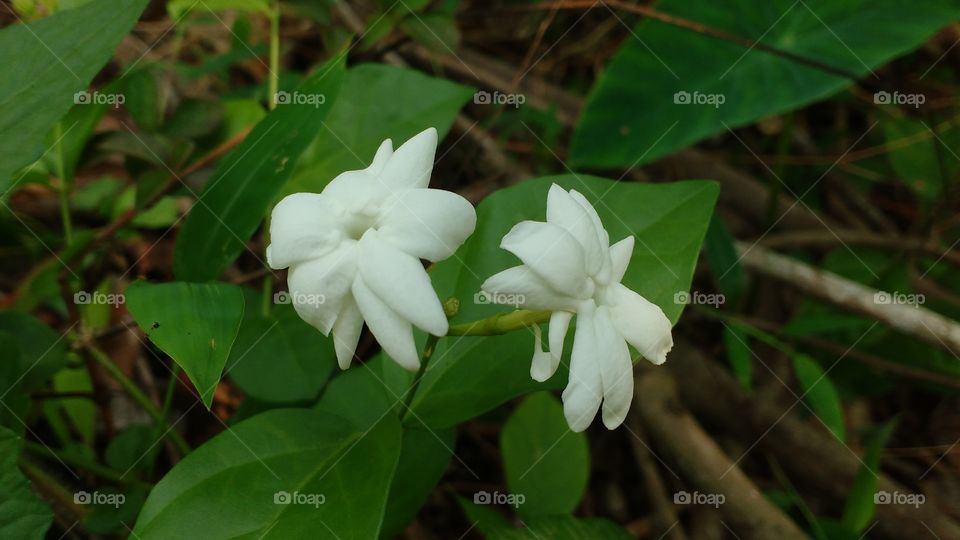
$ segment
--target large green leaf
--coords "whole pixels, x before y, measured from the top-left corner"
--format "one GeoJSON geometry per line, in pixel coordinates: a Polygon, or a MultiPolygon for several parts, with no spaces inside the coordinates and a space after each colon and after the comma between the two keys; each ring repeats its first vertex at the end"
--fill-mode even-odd
{"type": "Polygon", "coordinates": [[[153,343],[175,360],[192,381],[206,406],[210,407],[215,389],[240,327],[244,309],[243,293],[238,286],[222,283],[203,284],[179,282],[156,284],[139,281],[130,285],[126,290],[127,307],[137,322],[153,343]]]}
{"type": "Polygon", "coordinates": [[[261,295],[248,288],[244,292],[246,304],[240,329],[227,362],[226,371],[237,386],[249,396],[262,401],[274,403],[298,402],[316,398],[335,366],[332,340],[326,339],[313,327],[303,321],[296,313],[292,305],[280,303],[272,306],[270,314],[265,315],[261,306],[261,295]]]}
{"type": "Polygon", "coordinates": [[[316,139],[300,158],[291,181],[284,192],[319,192],[340,172],[367,167],[381,142],[390,137],[396,147],[428,127],[435,127],[442,141],[459,110],[473,93],[473,89],[441,79],[430,77],[417,71],[377,64],[363,64],[349,70],[344,80],[342,90],[324,126],[320,128],[316,139]]]}
{"type": "MultiPolygon", "coordinates": [[[[675,301],[675,294],[688,289],[700,248],[718,193],[718,185],[705,181],[687,181],[664,184],[616,182],[598,177],[568,175],[530,180],[492,194],[478,206],[478,228],[453,257],[436,265],[430,275],[441,299],[454,296],[462,302],[454,323],[478,320],[509,309],[503,306],[476,303],[475,296],[483,280],[497,272],[520,263],[517,258],[499,247],[501,238],[518,222],[524,220],[545,220],[547,193],[552,183],[578,190],[595,206],[613,242],[634,234],[637,242],[623,283],[658,305],[674,323],[679,317],[684,305],[675,301]]],[[[500,336],[486,337],[451,337],[440,340],[414,401],[413,410],[432,428],[451,426],[484,412],[518,395],[538,389],[563,387],[566,381],[565,360],[556,375],[545,384],[533,382],[529,374],[534,342],[532,333],[519,331],[500,336]]]]}
{"type": "Polygon", "coordinates": [[[323,412],[300,409],[284,409],[267,412],[235,425],[228,433],[222,433],[186,457],[157,484],[144,506],[136,525],[135,535],[146,540],[153,538],[377,538],[391,481],[400,451],[401,431],[395,416],[389,415],[367,431],[340,417],[323,412]]]}
{"type": "Polygon", "coordinates": [[[564,417],[562,406],[552,394],[544,392],[531,395],[515,410],[504,425],[500,439],[500,443],[507,483],[511,494],[523,495],[525,501],[517,509],[518,513],[525,518],[541,516],[569,514],[576,508],[587,486],[590,466],[588,445],[584,434],[571,432],[564,417]]]}
{"type": "Polygon", "coordinates": [[[43,539],[52,521],[52,513],[45,503],[34,494],[27,479],[22,475],[17,464],[21,451],[21,440],[14,433],[0,426],[0,538],[33,539],[43,539]]]}
{"type": "Polygon", "coordinates": [[[74,104],[74,94],[85,90],[99,70],[107,63],[120,39],[129,32],[147,4],[147,0],[97,0],[29,24],[13,24],[0,31],[0,63],[4,68],[4,75],[0,83],[0,128],[4,141],[0,148],[0,194],[7,191],[14,171],[38,159],[45,151],[45,138],[56,122],[67,113],[74,104]]]}
{"type": "MultiPolygon", "coordinates": [[[[645,19],[625,43],[592,90],[572,142],[571,161],[579,166],[612,167],[648,162],[730,128],[746,125],[762,117],[794,109],[828,96],[852,83],[848,78],[759,50],[716,39],[652,19],[645,19]],[[721,105],[701,103],[716,95],[724,98],[721,105]]],[[[960,16],[960,4],[954,0],[934,0],[912,3],[908,8],[897,0],[772,0],[763,2],[736,0],[728,2],[665,0],[657,4],[659,10],[689,19],[862,76],[877,66],[916,47],[939,28],[960,16]]]]}
{"type": "Polygon", "coordinates": [[[297,158],[314,138],[336,99],[344,70],[342,56],[338,56],[319,69],[292,93],[312,97],[322,95],[325,103],[316,105],[296,99],[278,106],[259,122],[236,148],[221,161],[216,171],[205,186],[179,234],[175,248],[174,273],[180,280],[205,281],[217,278],[230,263],[244,251],[246,241],[254,233],[277,194],[292,173],[297,158]]]}

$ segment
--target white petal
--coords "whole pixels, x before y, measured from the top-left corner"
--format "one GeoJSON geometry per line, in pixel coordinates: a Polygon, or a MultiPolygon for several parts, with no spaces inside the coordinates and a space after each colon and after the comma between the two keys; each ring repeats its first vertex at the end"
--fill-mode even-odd
{"type": "Polygon", "coordinates": [[[550,352],[555,358],[554,371],[562,356],[564,340],[568,330],[570,322],[573,316],[573,312],[559,311],[555,311],[551,316],[549,324],[549,340],[550,352]]]}
{"type": "Polygon", "coordinates": [[[594,229],[599,242],[603,249],[604,256],[600,260],[600,267],[596,274],[601,280],[606,281],[609,279],[610,265],[610,261],[607,255],[609,244],[609,235],[602,223],[596,210],[584,196],[579,192],[575,190],[570,190],[571,197],[581,205],[585,209],[594,225],[594,229]]]}
{"type": "Polygon", "coordinates": [[[396,197],[392,206],[387,209],[378,230],[383,238],[405,252],[418,258],[437,261],[449,258],[474,230],[476,223],[476,213],[474,207],[465,198],[448,191],[432,189],[412,189],[403,191],[396,197]]]}
{"type": "Polygon", "coordinates": [[[628,343],[634,347],[649,361],[658,365],[666,361],[666,355],[672,348],[671,323],[659,306],[650,302],[640,295],[618,283],[611,290],[611,314],[615,326],[628,343]]]}
{"type": "Polygon", "coordinates": [[[448,323],[441,304],[433,288],[428,275],[418,259],[399,250],[391,244],[380,239],[378,231],[368,230],[359,241],[359,266],[361,275],[368,286],[391,310],[425,331],[437,336],[446,335],[448,323]]]}
{"type": "Polygon", "coordinates": [[[292,304],[300,317],[305,321],[320,330],[324,335],[328,335],[344,302],[356,274],[356,247],[351,245],[342,246],[319,258],[293,265],[288,272],[288,293],[292,304]]]}
{"type": "Polygon", "coordinates": [[[345,370],[349,367],[354,356],[363,325],[363,319],[358,306],[351,296],[345,299],[343,306],[333,326],[332,331],[336,355],[340,368],[345,370]]]}
{"type": "Polygon", "coordinates": [[[531,365],[530,376],[535,380],[539,382],[543,382],[549,379],[555,372],[558,366],[558,362],[554,362],[554,356],[551,351],[543,351],[542,346],[542,333],[539,325],[533,325],[532,328],[535,338],[534,353],[531,365]]]}
{"type": "Polygon", "coordinates": [[[621,282],[629,264],[631,258],[634,245],[634,236],[629,236],[610,246],[609,250],[611,261],[611,282],[621,282]]]}
{"type": "Polygon", "coordinates": [[[565,418],[572,431],[581,432],[590,425],[600,406],[602,398],[602,383],[596,356],[597,352],[594,320],[595,304],[589,300],[584,302],[578,312],[568,384],[562,395],[565,418]]]}
{"type": "Polygon", "coordinates": [[[627,343],[614,326],[608,306],[599,306],[594,322],[598,346],[597,355],[599,363],[604,397],[602,408],[603,425],[612,430],[624,422],[631,403],[633,394],[633,366],[627,343]]]}
{"type": "Polygon", "coordinates": [[[518,256],[522,262],[548,283],[553,289],[566,295],[579,298],[588,297],[592,291],[586,291],[587,279],[583,249],[570,233],[558,226],[550,223],[530,221],[522,221],[514,226],[502,240],[500,246],[518,256]]]}
{"type": "Polygon", "coordinates": [[[376,153],[372,163],[366,170],[373,176],[379,176],[384,169],[388,161],[393,154],[392,141],[391,139],[386,139],[381,144],[376,153]]]}
{"type": "Polygon", "coordinates": [[[284,198],[275,206],[271,214],[270,231],[271,244],[267,247],[267,257],[269,266],[274,269],[281,269],[297,263],[318,257],[333,248],[339,238],[334,214],[330,206],[320,194],[310,193],[295,193],[284,198]]]}
{"type": "Polygon", "coordinates": [[[586,210],[566,191],[554,183],[549,190],[547,204],[547,222],[560,226],[572,235],[582,247],[584,252],[587,272],[594,275],[600,268],[603,255],[602,249],[606,247],[600,245],[594,222],[586,210]]]}
{"type": "Polygon", "coordinates": [[[437,131],[431,127],[411,138],[398,148],[389,159],[379,177],[381,182],[388,187],[395,190],[409,188],[427,188],[432,170],[438,139],[437,131]]]}
{"type": "Polygon", "coordinates": [[[419,359],[413,337],[411,324],[379,299],[376,293],[369,288],[362,278],[355,280],[352,291],[360,311],[370,330],[386,354],[403,367],[409,370],[415,370],[419,368],[419,359]]]}
{"type": "Polygon", "coordinates": [[[481,286],[481,290],[488,294],[483,296],[485,303],[497,302],[500,297],[516,301],[515,307],[523,307],[527,309],[556,311],[561,310],[574,311],[579,300],[561,294],[554,290],[540,277],[525,265],[519,265],[500,272],[488,278],[481,286]]]}

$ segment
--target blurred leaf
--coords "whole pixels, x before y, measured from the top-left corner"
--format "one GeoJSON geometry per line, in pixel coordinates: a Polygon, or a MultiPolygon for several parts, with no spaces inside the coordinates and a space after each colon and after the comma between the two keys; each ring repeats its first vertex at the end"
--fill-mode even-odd
{"type": "Polygon", "coordinates": [[[244,310],[243,294],[239,287],[224,283],[209,283],[205,284],[178,282],[155,284],[137,281],[126,288],[126,303],[129,311],[151,341],[177,362],[193,383],[207,408],[211,405],[214,392],[239,329],[244,310]]]}
{"type": "Polygon", "coordinates": [[[523,518],[569,514],[577,507],[587,487],[590,465],[589,451],[585,434],[570,431],[561,405],[553,395],[547,392],[540,392],[528,396],[514,411],[503,426],[500,437],[500,443],[507,484],[511,495],[522,495],[525,501],[516,510],[523,518]]]}
{"type": "MultiPolygon", "coordinates": [[[[218,129],[223,121],[225,102],[193,99],[188,99],[180,103],[176,110],[163,127],[163,132],[170,136],[178,138],[197,138],[205,136],[218,129]]],[[[254,102],[256,107],[262,113],[254,120],[247,125],[251,125],[263,116],[262,109],[259,104],[254,102]]]]}
{"type": "Polygon", "coordinates": [[[907,117],[889,117],[882,120],[886,142],[889,148],[886,155],[896,175],[922,200],[929,203],[936,200],[941,193],[945,182],[953,179],[960,168],[960,164],[953,153],[960,143],[960,130],[954,129],[934,135],[927,123],[907,117]],[[914,141],[906,146],[901,146],[905,139],[914,141]]]}
{"type": "Polygon", "coordinates": [[[803,392],[802,396],[809,404],[814,413],[823,423],[842,443],[845,439],[845,427],[842,406],[839,396],[833,384],[816,360],[801,353],[796,353],[793,357],[794,368],[799,385],[803,392]]]}
{"type": "MultiPolygon", "coordinates": [[[[632,234],[638,239],[623,283],[662,308],[669,319],[675,323],[684,306],[675,302],[675,293],[688,290],[718,190],[714,182],[689,181],[660,184],[617,182],[597,177],[565,175],[529,180],[494,193],[478,204],[478,228],[453,257],[434,266],[430,276],[440,298],[457,297],[461,301],[460,313],[452,320],[454,324],[478,320],[506,310],[504,306],[476,303],[475,296],[483,280],[495,273],[519,263],[515,256],[498,247],[502,238],[519,220],[545,220],[547,191],[552,183],[579,190],[596,208],[613,242],[632,234]]],[[[535,390],[561,387],[566,384],[566,370],[563,366],[548,383],[537,383],[529,377],[534,338],[529,332],[515,332],[501,336],[441,339],[412,405],[418,417],[433,428],[451,426],[482,413],[516,396],[535,390]]],[[[568,337],[565,357],[569,357],[571,335],[568,337]]]]}
{"type": "Polygon", "coordinates": [[[111,215],[115,197],[124,187],[123,181],[112,176],[104,176],[81,186],[73,192],[70,205],[76,210],[92,211],[104,215],[111,215]]]}
{"type": "Polygon", "coordinates": [[[51,171],[57,171],[57,161],[62,154],[64,172],[67,177],[74,178],[75,170],[88,141],[107,108],[107,105],[88,104],[73,106],[60,121],[59,131],[55,126],[48,135],[45,144],[48,150],[43,159],[51,171]]]}
{"type": "Polygon", "coordinates": [[[881,452],[898,424],[895,419],[888,422],[873,434],[868,442],[867,451],[855,477],[854,482],[844,508],[842,520],[843,525],[846,529],[859,535],[870,524],[875,512],[875,498],[877,494],[878,474],[881,452]]]}
{"type": "Polygon", "coordinates": [[[749,345],[749,336],[740,329],[733,326],[725,325],[723,335],[728,361],[737,380],[744,389],[749,391],[752,386],[753,360],[753,355],[749,345]]]}
{"type": "Polygon", "coordinates": [[[84,527],[92,532],[104,535],[112,533],[129,532],[128,525],[136,521],[136,517],[146,498],[146,491],[141,488],[127,488],[122,490],[107,487],[96,490],[103,495],[123,495],[122,503],[117,505],[105,504],[94,505],[89,513],[85,516],[83,521],[84,527]]]}
{"type": "MultiPolygon", "coordinates": [[[[457,500],[466,515],[468,522],[486,537],[502,529],[509,529],[511,526],[508,520],[491,506],[486,504],[482,504],[457,496],[457,500]]],[[[475,494],[475,501],[479,501],[479,497],[475,494]]]]}
{"type": "Polygon", "coordinates": [[[42,540],[54,518],[46,503],[33,492],[29,480],[19,471],[18,462],[22,449],[21,438],[4,427],[0,427],[0,537],[5,538],[29,540],[33,539],[42,540]]]}
{"type": "Polygon", "coordinates": [[[488,540],[539,540],[543,539],[562,540],[601,539],[608,540],[629,540],[634,537],[625,530],[607,519],[601,518],[579,518],[567,516],[533,518],[525,520],[526,528],[502,528],[493,530],[485,535],[488,540]]]}
{"type": "Polygon", "coordinates": [[[146,66],[124,75],[120,82],[120,90],[125,97],[124,108],[131,116],[142,131],[153,132],[160,128],[163,118],[164,105],[161,97],[159,75],[157,71],[150,66],[146,66]]]}
{"type": "MultiPolygon", "coordinates": [[[[7,333],[15,338],[19,349],[19,364],[16,370],[16,378],[1,389],[3,394],[13,388],[29,391],[39,388],[51,376],[67,364],[67,342],[57,333],[36,319],[24,313],[8,311],[0,313],[0,331],[7,333]]],[[[2,362],[16,361],[17,355],[11,355],[12,358],[3,357],[2,362]]]]}
{"type": "Polygon", "coordinates": [[[400,451],[401,435],[398,421],[390,414],[366,432],[336,415],[303,409],[284,409],[267,412],[240,423],[201,446],[174,467],[153,489],[137,521],[134,533],[142,539],[200,537],[212,539],[245,537],[272,538],[306,538],[330,535],[341,538],[376,538],[400,451]]]}
{"type": "Polygon", "coordinates": [[[126,471],[136,468],[149,468],[153,462],[149,454],[155,454],[161,449],[162,445],[157,444],[157,427],[144,424],[135,424],[128,427],[111,439],[105,451],[104,457],[107,465],[117,470],[126,471]]]}
{"type": "Polygon", "coordinates": [[[735,307],[739,305],[745,288],[745,278],[743,269],[740,263],[740,258],[734,246],[734,239],[720,218],[715,213],[711,219],[704,241],[704,253],[720,291],[726,296],[725,303],[735,307]]]}
{"type": "Polygon", "coordinates": [[[414,70],[375,64],[363,64],[349,70],[344,80],[342,90],[326,122],[308,149],[304,152],[284,193],[291,193],[300,191],[319,192],[336,176],[343,171],[366,168],[383,139],[392,138],[395,147],[430,126],[436,127],[440,140],[445,137],[458,112],[473,93],[473,89],[444,80],[427,76],[414,70]]]}
{"type": "Polygon", "coordinates": [[[171,19],[178,23],[188,12],[194,11],[205,13],[213,11],[236,10],[246,12],[252,12],[266,14],[270,13],[269,0],[204,0],[200,2],[197,0],[169,0],[167,3],[167,11],[171,19]]]}
{"type": "MultiPolygon", "coordinates": [[[[148,209],[142,210],[131,220],[131,224],[136,227],[165,229],[177,223],[180,217],[180,213],[176,201],[173,197],[164,197],[148,209]]],[[[136,203],[136,188],[132,186],[124,190],[114,201],[113,215],[115,219],[128,210],[134,207],[136,203]]]]}
{"type": "MultiPolygon", "coordinates": [[[[96,406],[93,399],[83,397],[60,398],[49,403],[63,409],[85,445],[92,445],[94,441],[95,429],[96,406]]],[[[55,374],[53,380],[53,391],[64,393],[71,392],[85,392],[93,394],[93,385],[88,370],[84,367],[75,369],[62,369],[55,374]]]]}
{"type": "Polygon", "coordinates": [[[422,15],[412,14],[401,21],[400,26],[401,30],[420,44],[436,52],[449,54],[459,48],[460,34],[456,24],[455,18],[451,15],[440,13],[429,13],[422,15]]]}
{"type": "MultiPolygon", "coordinates": [[[[570,149],[573,166],[606,167],[631,166],[652,161],[718,133],[752,123],[761,118],[791,110],[827,97],[851,84],[850,79],[763,51],[735,44],[648,18],[639,24],[593,86],[570,149]]],[[[713,2],[709,1],[667,0],[657,3],[657,10],[698,22],[735,35],[754,40],[862,76],[873,68],[918,46],[941,27],[960,16],[960,6],[951,0],[934,0],[912,5],[908,10],[897,0],[810,0],[798,3],[792,0],[713,2]]]]}
{"type": "Polygon", "coordinates": [[[226,371],[237,386],[248,395],[263,401],[277,403],[304,401],[316,398],[336,366],[332,340],[326,339],[314,328],[301,319],[290,304],[274,304],[269,315],[263,315],[261,294],[248,288],[243,290],[246,304],[239,333],[228,358],[226,371]]]}
{"type": "Polygon", "coordinates": [[[325,96],[326,104],[318,106],[294,103],[280,105],[259,122],[242,142],[222,160],[186,219],[177,239],[174,258],[174,273],[179,279],[203,281],[217,278],[224,270],[245,248],[245,242],[259,226],[273,200],[292,172],[297,159],[316,134],[337,96],[343,71],[343,56],[330,61],[297,88],[296,92],[325,96]]]}
{"type": "Polygon", "coordinates": [[[0,83],[0,132],[17,135],[5,137],[0,150],[0,194],[7,192],[11,184],[11,176],[14,171],[38,159],[44,152],[45,138],[56,122],[68,112],[74,104],[75,93],[85,90],[94,76],[110,59],[117,44],[130,30],[147,4],[147,0],[97,0],[78,8],[64,11],[32,23],[10,25],[0,31],[0,59],[5,75],[0,83]]]}

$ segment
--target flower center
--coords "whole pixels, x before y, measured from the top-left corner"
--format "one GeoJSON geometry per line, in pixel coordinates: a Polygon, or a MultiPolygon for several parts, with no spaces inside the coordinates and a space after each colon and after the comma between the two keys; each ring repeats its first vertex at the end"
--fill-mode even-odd
{"type": "Polygon", "coordinates": [[[366,231],[372,229],[376,229],[379,223],[380,213],[380,209],[379,205],[369,205],[362,208],[344,212],[342,216],[342,227],[346,237],[353,240],[359,240],[366,231]]]}

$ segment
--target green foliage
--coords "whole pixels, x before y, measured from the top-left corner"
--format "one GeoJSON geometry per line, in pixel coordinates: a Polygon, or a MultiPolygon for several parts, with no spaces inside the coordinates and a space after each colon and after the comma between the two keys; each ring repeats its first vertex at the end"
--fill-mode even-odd
{"type": "Polygon", "coordinates": [[[874,516],[878,482],[878,474],[882,449],[885,447],[897,424],[896,419],[887,423],[869,437],[866,454],[858,470],[844,508],[842,523],[843,527],[856,535],[860,535],[870,523],[874,516]]]}
{"type": "Polygon", "coordinates": [[[741,329],[737,327],[724,325],[724,329],[723,338],[728,360],[735,376],[740,384],[744,389],[749,391],[752,387],[753,365],[753,354],[749,344],[749,336],[741,329]]]}
{"type": "Polygon", "coordinates": [[[240,423],[209,441],[176,465],[152,491],[139,517],[134,533],[144,539],[200,536],[211,539],[250,536],[261,538],[294,538],[315,536],[341,538],[377,538],[391,480],[400,453],[401,433],[397,420],[389,414],[368,431],[345,419],[322,412],[299,409],[286,409],[267,412],[240,423]]]}
{"type": "Polygon", "coordinates": [[[546,538],[554,540],[579,540],[587,538],[592,538],[608,540],[627,540],[634,538],[627,531],[608,520],[601,518],[578,518],[567,516],[560,517],[534,518],[525,521],[526,528],[498,528],[485,535],[488,540],[534,540],[546,538]]]}
{"type": "Polygon", "coordinates": [[[720,290],[725,296],[725,304],[735,308],[739,305],[746,286],[744,271],[734,244],[734,238],[719,217],[715,213],[711,219],[704,241],[704,254],[720,290]]]}
{"type": "Polygon", "coordinates": [[[796,376],[802,392],[803,398],[809,405],[813,412],[834,435],[842,443],[845,439],[845,427],[841,400],[837,391],[827,374],[813,358],[801,353],[796,353],[793,357],[793,364],[796,376]]]}
{"type": "Polygon", "coordinates": [[[500,439],[503,464],[510,493],[524,496],[524,503],[517,508],[517,512],[525,518],[542,516],[569,514],[576,508],[587,486],[590,467],[589,452],[586,437],[583,433],[571,432],[564,417],[562,405],[550,393],[542,392],[528,396],[504,424],[500,439]]]}
{"type": "Polygon", "coordinates": [[[179,282],[156,284],[138,281],[128,287],[125,294],[128,309],[151,341],[172,358],[183,369],[195,386],[205,406],[210,407],[217,384],[239,330],[244,308],[243,292],[238,287],[224,283],[203,284],[179,282]]]}
{"type": "Polygon", "coordinates": [[[47,504],[34,494],[28,481],[19,470],[17,465],[23,442],[12,432],[0,426],[0,537],[33,540],[43,539],[52,521],[52,514],[47,504]]]}

